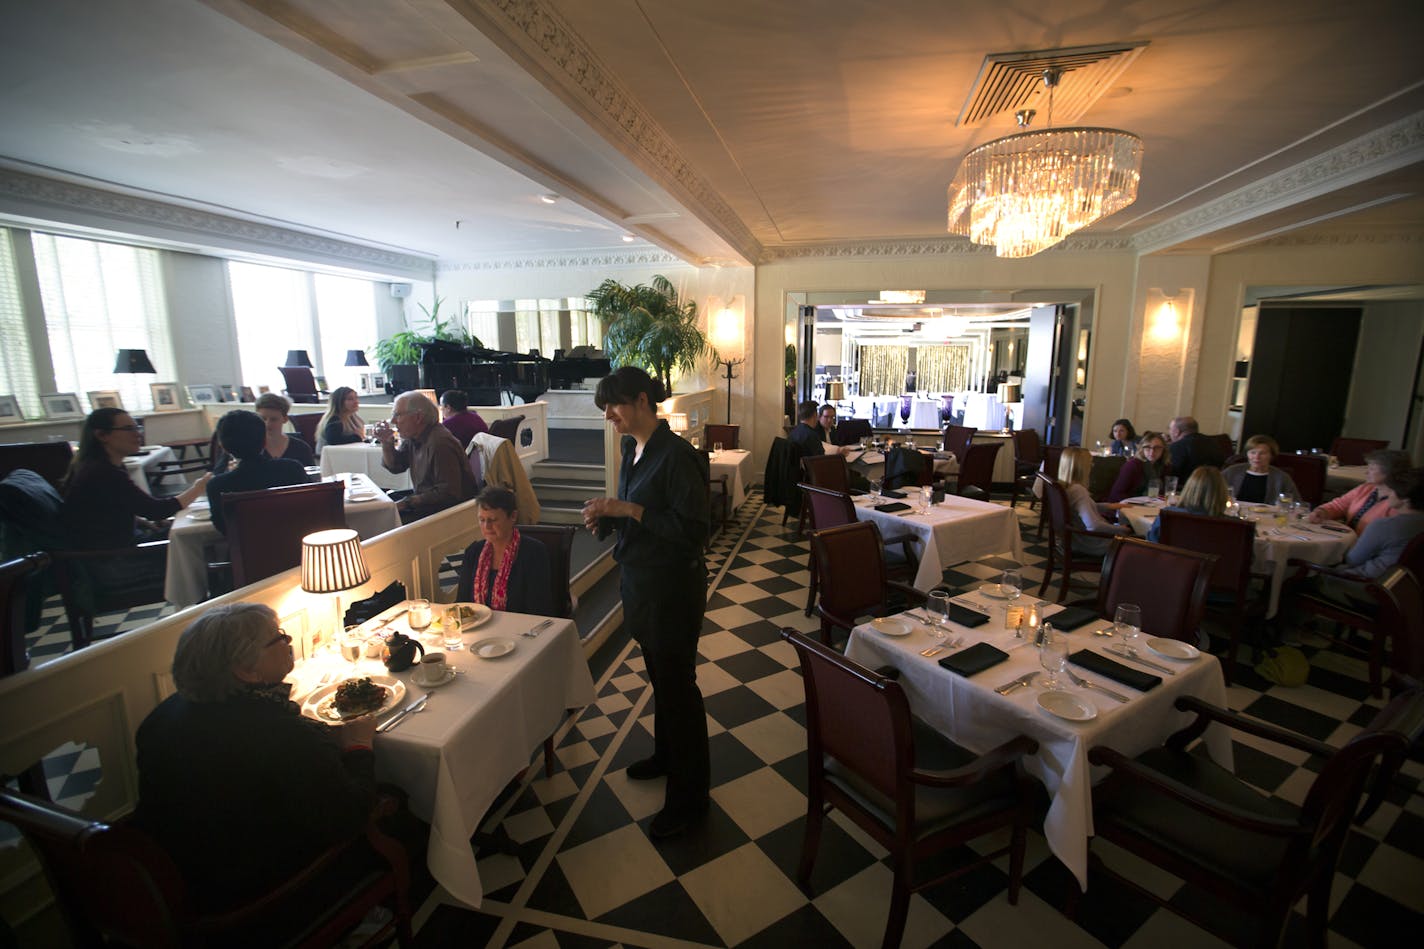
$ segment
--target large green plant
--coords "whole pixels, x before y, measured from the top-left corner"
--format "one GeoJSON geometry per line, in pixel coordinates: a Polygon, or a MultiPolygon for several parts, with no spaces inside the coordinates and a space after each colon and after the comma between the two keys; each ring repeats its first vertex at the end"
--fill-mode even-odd
{"type": "Polygon", "coordinates": [[[440,310],[443,300],[437,296],[431,308],[418,304],[425,317],[426,331],[422,333],[413,328],[408,327],[377,343],[372,352],[383,372],[388,373],[393,365],[418,365],[422,354],[420,344],[440,340],[455,342],[467,346],[483,347],[481,341],[469,333],[465,327],[454,323],[453,319],[440,319],[440,310]]]}
{"type": "Polygon", "coordinates": [[[692,372],[700,358],[717,356],[705,335],[698,327],[696,302],[681,300],[671,282],[661,275],[655,275],[650,286],[641,284],[629,287],[609,278],[587,295],[596,313],[606,321],[606,351],[613,366],[633,365],[646,369],[671,393],[672,371],[692,372]]]}

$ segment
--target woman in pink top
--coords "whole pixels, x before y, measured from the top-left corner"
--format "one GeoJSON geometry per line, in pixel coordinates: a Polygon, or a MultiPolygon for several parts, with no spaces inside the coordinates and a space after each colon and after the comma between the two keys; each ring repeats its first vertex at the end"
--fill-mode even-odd
{"type": "Polygon", "coordinates": [[[1360,534],[1372,522],[1392,515],[1395,510],[1381,496],[1378,489],[1392,472],[1407,470],[1410,466],[1410,456],[1404,451],[1383,449],[1368,453],[1365,457],[1367,472],[1365,482],[1343,495],[1316,508],[1310,515],[1310,520],[1317,523],[1329,520],[1342,521],[1360,534]]]}

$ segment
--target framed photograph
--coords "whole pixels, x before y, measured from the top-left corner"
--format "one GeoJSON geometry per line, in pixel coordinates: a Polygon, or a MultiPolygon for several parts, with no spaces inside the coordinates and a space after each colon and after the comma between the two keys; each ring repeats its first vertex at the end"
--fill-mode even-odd
{"type": "Polygon", "coordinates": [[[254,403],[256,400],[253,390],[250,386],[243,385],[245,386],[241,386],[241,401],[244,403],[254,403]]]}
{"type": "Polygon", "coordinates": [[[271,390],[269,386],[265,385],[258,385],[258,394],[261,395],[269,394],[271,390]]]}
{"type": "Polygon", "coordinates": [[[160,412],[179,411],[182,407],[179,399],[177,382],[168,382],[166,383],[151,383],[150,385],[155,411],[160,412]]]}
{"type": "Polygon", "coordinates": [[[195,406],[210,403],[218,403],[223,401],[218,385],[210,384],[187,385],[186,391],[189,398],[195,406]]]}
{"type": "Polygon", "coordinates": [[[314,379],[315,384],[319,392],[326,392],[328,391],[325,377],[321,376],[315,376],[314,379]]]}
{"type": "Polygon", "coordinates": [[[234,385],[221,384],[222,397],[222,401],[227,402],[236,402],[237,398],[234,385]]]}
{"type": "Polygon", "coordinates": [[[123,409],[122,399],[118,390],[94,390],[86,393],[92,410],[103,408],[114,408],[123,409]]]}
{"type": "Polygon", "coordinates": [[[84,416],[77,393],[52,393],[40,395],[40,399],[46,419],[70,419],[84,416]]]}
{"type": "Polygon", "coordinates": [[[0,396],[0,425],[7,425],[20,423],[25,421],[22,411],[14,395],[0,396]]]}

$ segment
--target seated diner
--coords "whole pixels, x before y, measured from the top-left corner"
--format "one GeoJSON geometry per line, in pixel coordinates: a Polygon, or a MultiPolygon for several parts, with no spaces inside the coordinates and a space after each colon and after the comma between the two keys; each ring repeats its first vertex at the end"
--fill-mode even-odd
{"type": "Polygon", "coordinates": [[[236,468],[213,477],[207,486],[207,496],[210,503],[213,524],[222,533],[227,533],[221,498],[224,493],[251,491],[307,483],[308,479],[304,466],[292,459],[268,457],[264,449],[267,432],[266,423],[256,414],[242,409],[225,413],[218,425],[218,438],[225,452],[236,460],[236,468]]]}
{"type": "Polygon", "coordinates": [[[1236,500],[1246,502],[1275,504],[1281,494],[1286,494],[1295,499],[1299,499],[1299,492],[1289,473],[1270,464],[1279,452],[1279,447],[1275,439],[1267,435],[1254,435],[1246,441],[1245,450],[1248,461],[1227,467],[1222,473],[1236,500]]]}
{"type": "MultiPolygon", "coordinates": [[[[1177,504],[1164,508],[1166,510],[1214,516],[1225,516],[1228,500],[1227,485],[1220,470],[1211,466],[1200,466],[1192,473],[1181,493],[1177,504]]],[[[1160,519],[1152,524],[1146,538],[1149,542],[1158,542],[1160,538],[1160,519]]]]}
{"type": "Polygon", "coordinates": [[[343,386],[335,389],[331,394],[328,407],[318,424],[317,450],[323,449],[327,445],[353,444],[364,440],[364,421],[358,413],[360,399],[354,389],[343,386]]]}
{"type": "Polygon", "coordinates": [[[551,614],[550,556],[547,549],[539,540],[523,536],[517,526],[518,511],[514,493],[506,488],[489,486],[476,497],[477,513],[482,539],[471,544],[465,551],[459,574],[456,599],[461,602],[477,602],[496,610],[544,615],[551,614]]]}
{"type": "Polygon", "coordinates": [[[1149,431],[1142,434],[1135,453],[1125,461],[1106,497],[1106,506],[1119,507],[1126,498],[1143,496],[1149,493],[1151,483],[1163,484],[1170,469],[1166,459],[1167,449],[1165,439],[1158,433],[1149,431]]]}
{"type": "MultiPolygon", "coordinates": [[[[272,393],[265,393],[256,400],[255,411],[267,427],[263,455],[268,458],[293,460],[305,467],[315,466],[316,461],[312,446],[299,436],[285,431],[288,423],[291,403],[285,397],[272,393]]],[[[221,473],[229,470],[236,465],[237,459],[226,452],[219,452],[214,461],[213,473],[221,473]]]]}
{"type": "Polygon", "coordinates": [[[463,448],[452,433],[439,424],[437,408],[425,396],[417,392],[407,392],[395,399],[390,423],[379,424],[376,437],[382,447],[382,465],[392,473],[410,472],[413,490],[406,494],[393,493],[402,521],[407,523],[470,499],[476,492],[476,483],[463,448]],[[397,433],[401,444],[396,443],[397,433]]]}
{"type": "MultiPolygon", "coordinates": [[[[1110,524],[1103,516],[1098,505],[1090,495],[1087,487],[1090,475],[1093,455],[1087,450],[1080,447],[1069,447],[1064,449],[1059,466],[1058,479],[1064,486],[1067,496],[1070,517],[1082,527],[1091,530],[1130,535],[1130,526],[1110,524]]],[[[1095,537],[1082,537],[1074,540],[1074,552],[1090,556],[1106,555],[1110,542],[1107,538],[1095,537]]]]}
{"type": "Polygon", "coordinates": [[[1342,522],[1359,533],[1376,520],[1392,516],[1395,510],[1381,498],[1380,486],[1390,474],[1409,470],[1410,460],[1408,453],[1399,450],[1381,449],[1369,453],[1365,456],[1366,470],[1365,481],[1341,496],[1318,506],[1310,515],[1310,520],[1315,523],[1330,521],[1342,522]]]}

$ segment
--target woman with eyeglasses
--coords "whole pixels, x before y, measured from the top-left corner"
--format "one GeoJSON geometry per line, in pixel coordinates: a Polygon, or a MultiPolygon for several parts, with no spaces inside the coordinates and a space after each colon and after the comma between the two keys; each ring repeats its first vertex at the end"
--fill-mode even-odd
{"type": "MultiPolygon", "coordinates": [[[[125,468],[124,459],[139,452],[143,443],[143,430],[127,412],[116,408],[100,408],[89,414],[82,427],[79,447],[62,486],[61,522],[70,548],[91,550],[130,547],[147,540],[161,539],[167,532],[147,522],[140,526],[139,518],[151,523],[169,518],[204,494],[210,476],[205,474],[175,498],[156,498],[136,485],[125,468]]],[[[122,560],[96,562],[90,566],[102,582],[129,582],[130,577],[116,575],[133,566],[122,560]]]]}
{"type": "MultiPolygon", "coordinates": [[[[369,714],[333,728],[302,716],[283,680],[295,665],[291,639],[279,626],[275,612],[263,604],[237,603],[209,609],[179,636],[171,672],[176,690],[146,717],[135,735],[140,789],[135,821],[173,857],[200,912],[220,912],[248,901],[290,877],[330,846],[360,837],[372,811],[376,792],[372,743],[377,718],[369,714]]],[[[273,944],[287,922],[298,924],[324,903],[312,899],[290,907],[259,940],[256,933],[222,934],[232,944],[273,944]]],[[[314,883],[337,892],[356,869],[371,865],[371,854],[359,845],[333,870],[340,878],[324,877],[314,883]]]]}

